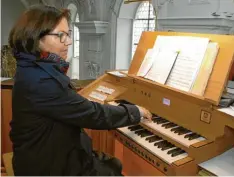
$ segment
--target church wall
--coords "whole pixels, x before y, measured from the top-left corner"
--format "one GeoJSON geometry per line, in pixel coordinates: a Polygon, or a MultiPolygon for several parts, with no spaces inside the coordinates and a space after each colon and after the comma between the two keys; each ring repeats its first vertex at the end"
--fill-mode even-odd
{"type": "Polygon", "coordinates": [[[210,33],[223,34],[227,34],[232,33],[233,28],[234,24],[234,1],[230,0],[182,0],[178,1],[174,0],[172,1],[154,0],[153,3],[158,13],[158,26],[159,26],[158,30],[169,30],[176,31],[193,32],[210,33]]]}
{"type": "MultiPolygon", "coordinates": [[[[152,3],[158,14],[157,18],[158,30],[169,31],[167,30],[175,31],[188,32],[203,33],[226,34],[234,34],[234,0],[168,0],[153,0],[152,3]]],[[[125,5],[122,1],[117,19],[117,22],[112,21],[117,24],[117,28],[116,43],[116,54],[115,56],[116,68],[121,69],[128,68],[131,60],[131,54],[132,36],[126,37],[132,30],[130,23],[132,23],[131,19],[136,15],[131,13],[135,13],[139,4],[135,3],[125,5]],[[125,25],[127,20],[129,25],[125,25]],[[126,47],[128,43],[131,47],[126,47]]]]}
{"type": "MultiPolygon", "coordinates": [[[[59,7],[67,7],[71,3],[76,5],[80,20],[77,26],[82,28],[80,31],[80,54],[79,61],[80,79],[92,79],[102,74],[109,69],[124,69],[128,68],[131,60],[131,56],[132,26],[136,11],[140,3],[123,4],[123,0],[42,0],[47,4],[59,7]],[[94,75],[89,75],[91,71],[94,75]]],[[[234,17],[227,17],[233,15],[234,11],[234,4],[233,0],[221,0],[219,5],[217,0],[162,0],[153,0],[153,4],[158,13],[158,30],[168,30],[190,32],[220,33],[223,34],[234,33],[233,24],[234,17]]],[[[2,15],[5,18],[2,21],[2,44],[8,43],[7,42],[9,31],[17,17],[19,13],[26,9],[20,1],[14,1],[14,6],[9,5],[12,0],[2,0],[2,6],[8,7],[2,9],[2,15]]],[[[21,0],[32,4],[38,2],[38,0],[21,0]]]]}
{"type": "MultiPolygon", "coordinates": [[[[216,17],[211,14],[215,12],[222,17],[226,18],[225,14],[226,15],[234,13],[234,4],[233,0],[178,0],[170,1],[172,2],[161,6],[162,11],[163,9],[167,9],[162,16],[167,17],[211,17],[215,18],[216,17]]],[[[154,6],[159,6],[160,8],[160,0],[158,1],[154,0],[154,6]]],[[[234,15],[233,18],[231,19],[234,19],[234,15]]]]}
{"type": "Polygon", "coordinates": [[[18,18],[21,13],[26,9],[25,7],[20,0],[14,1],[16,0],[1,0],[1,46],[3,45],[7,45],[8,43],[8,39],[10,31],[12,28],[15,22],[18,18]]]}

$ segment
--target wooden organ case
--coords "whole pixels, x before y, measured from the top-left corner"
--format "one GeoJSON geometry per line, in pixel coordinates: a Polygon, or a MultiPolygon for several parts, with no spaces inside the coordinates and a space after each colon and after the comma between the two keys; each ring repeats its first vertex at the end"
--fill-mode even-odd
{"type": "MultiPolygon", "coordinates": [[[[80,91],[80,94],[91,100],[105,104],[112,100],[124,100],[131,103],[145,107],[152,112],[155,116],[161,117],[154,122],[141,122],[138,126],[146,133],[155,134],[154,139],[146,139],[131,133],[130,129],[126,127],[112,131],[114,139],[110,140],[114,145],[114,155],[122,161],[123,165],[123,174],[128,175],[198,175],[198,164],[216,156],[226,151],[234,146],[234,118],[227,114],[223,113],[218,110],[218,105],[224,90],[233,61],[234,51],[234,36],[185,33],[167,32],[143,32],[132,62],[127,74],[118,71],[108,72],[80,91]],[[208,37],[210,41],[217,42],[220,47],[219,52],[212,70],[205,92],[203,96],[199,96],[163,85],[137,76],[136,75],[148,49],[153,47],[155,41],[158,35],[167,36],[187,36],[208,37]],[[168,148],[160,149],[154,146],[148,144],[156,139],[160,139],[170,147],[173,147],[169,154],[168,148]],[[184,134],[175,134],[177,128],[185,132],[189,132],[194,136],[191,138],[185,138],[184,134]],[[168,127],[159,126],[157,122],[168,122],[168,127]],[[172,158],[172,153],[176,148],[179,155],[176,152],[172,158]],[[168,130],[168,128],[174,127],[174,132],[168,130]]],[[[133,129],[138,127],[136,125],[133,129]]]]}

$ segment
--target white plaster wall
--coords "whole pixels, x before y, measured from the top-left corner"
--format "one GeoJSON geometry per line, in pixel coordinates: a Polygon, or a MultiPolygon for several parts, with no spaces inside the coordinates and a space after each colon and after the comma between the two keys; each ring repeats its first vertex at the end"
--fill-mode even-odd
{"type": "Polygon", "coordinates": [[[132,54],[131,56],[131,53],[132,47],[131,40],[132,42],[133,19],[135,18],[135,14],[138,7],[140,3],[138,3],[124,4],[123,1],[122,1],[119,13],[117,20],[116,42],[116,49],[115,68],[118,69],[128,69],[130,64],[132,54]]]}
{"type": "Polygon", "coordinates": [[[118,39],[116,49],[117,50],[116,55],[116,69],[128,69],[130,63],[131,57],[131,48],[132,46],[130,41],[132,40],[132,25],[133,21],[132,19],[128,19],[121,18],[117,19],[117,41],[118,39]]]}
{"type": "Polygon", "coordinates": [[[122,1],[119,13],[118,18],[122,18],[133,19],[135,18],[135,14],[137,9],[140,4],[140,3],[135,2],[133,3],[128,4],[124,4],[124,2],[122,1]]]}
{"type": "MultiPolygon", "coordinates": [[[[216,12],[222,16],[220,17],[225,17],[225,16],[224,12],[233,13],[234,13],[234,4],[233,0],[203,0],[205,2],[203,3],[190,3],[189,4],[190,0],[174,0],[173,3],[166,3],[163,7],[162,5],[162,9],[167,9],[163,15],[162,13],[162,17],[213,17],[211,14],[214,12],[216,12]]],[[[154,0],[154,4],[156,5],[158,0],[154,0]]],[[[197,0],[197,2],[201,1],[201,0],[197,0]]]]}
{"type": "Polygon", "coordinates": [[[169,30],[185,32],[207,33],[224,34],[229,34],[231,31],[233,25],[234,27],[234,1],[232,0],[175,0],[171,1],[157,0],[153,0],[153,4],[156,9],[158,13],[158,30],[165,30],[165,31],[169,30]]]}

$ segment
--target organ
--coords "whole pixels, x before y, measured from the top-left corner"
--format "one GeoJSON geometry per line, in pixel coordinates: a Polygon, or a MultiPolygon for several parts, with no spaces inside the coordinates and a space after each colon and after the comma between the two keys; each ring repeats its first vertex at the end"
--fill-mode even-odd
{"type": "Polygon", "coordinates": [[[107,72],[82,90],[79,93],[90,100],[98,102],[103,104],[107,104],[111,101],[140,105],[146,108],[152,112],[153,118],[152,122],[143,119],[139,125],[119,128],[113,132],[115,151],[115,156],[122,160],[124,174],[129,175],[197,175],[199,168],[198,164],[217,156],[233,147],[234,143],[234,119],[231,115],[221,112],[218,105],[226,84],[233,61],[234,47],[234,36],[217,35],[184,33],[168,32],[144,32],[141,37],[139,44],[128,72],[124,71],[111,71],[107,72]],[[214,42],[218,42],[220,49],[207,85],[204,95],[200,96],[187,92],[176,89],[136,76],[147,50],[153,47],[154,42],[158,35],[171,36],[191,36],[206,37],[214,42]]]}

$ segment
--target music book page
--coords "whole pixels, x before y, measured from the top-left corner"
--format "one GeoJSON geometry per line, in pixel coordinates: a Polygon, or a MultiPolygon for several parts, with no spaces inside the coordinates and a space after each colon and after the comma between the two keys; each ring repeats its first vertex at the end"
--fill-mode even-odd
{"type": "Polygon", "coordinates": [[[166,81],[170,73],[173,66],[178,55],[178,52],[174,51],[164,50],[156,52],[156,55],[153,56],[154,58],[153,66],[151,67],[149,71],[145,77],[146,78],[159,83],[164,84],[165,84],[166,81]]]}
{"type": "Polygon", "coordinates": [[[209,79],[213,68],[213,66],[215,62],[219,49],[219,47],[218,43],[212,42],[211,41],[208,45],[204,58],[197,76],[197,78],[195,81],[191,91],[192,93],[203,96],[209,79]]]}
{"type": "Polygon", "coordinates": [[[154,49],[156,52],[161,50],[166,49],[170,51],[179,51],[179,53],[176,60],[171,72],[166,82],[166,85],[185,91],[190,91],[191,87],[192,87],[205,54],[209,40],[208,38],[195,37],[181,36],[158,36],[154,46],[154,49]]]}
{"type": "Polygon", "coordinates": [[[138,71],[137,76],[139,76],[144,77],[148,72],[152,66],[154,61],[154,55],[153,57],[154,53],[154,50],[152,49],[148,49],[147,53],[146,54],[139,70],[138,71]]]}

